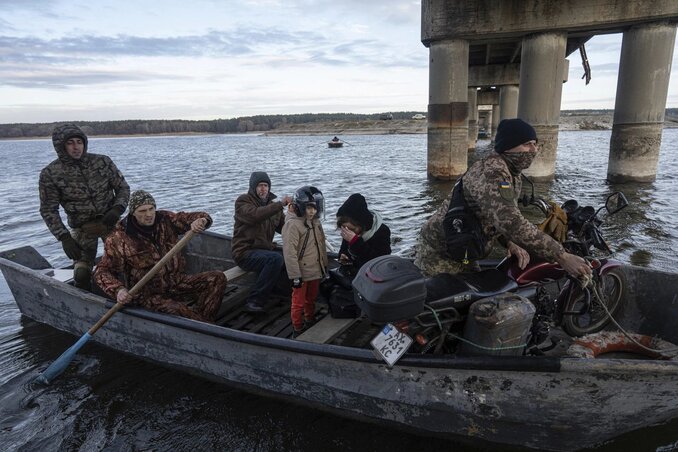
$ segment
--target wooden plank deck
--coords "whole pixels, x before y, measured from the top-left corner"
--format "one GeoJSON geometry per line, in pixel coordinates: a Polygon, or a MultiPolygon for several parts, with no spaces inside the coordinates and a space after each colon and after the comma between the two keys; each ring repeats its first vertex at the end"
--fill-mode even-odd
{"type": "Polygon", "coordinates": [[[346,319],[335,319],[328,314],[314,325],[297,337],[298,340],[315,343],[328,343],[352,325],[357,319],[352,318],[346,319]]]}

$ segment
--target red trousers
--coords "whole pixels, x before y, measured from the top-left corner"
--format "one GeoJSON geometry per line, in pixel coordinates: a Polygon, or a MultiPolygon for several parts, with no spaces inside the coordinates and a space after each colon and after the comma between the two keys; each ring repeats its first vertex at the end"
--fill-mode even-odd
{"type": "Polygon", "coordinates": [[[292,293],[291,310],[291,317],[293,328],[298,331],[302,329],[304,319],[310,321],[314,319],[315,315],[315,303],[317,299],[320,283],[320,279],[310,281],[304,281],[300,288],[294,288],[292,293]]]}

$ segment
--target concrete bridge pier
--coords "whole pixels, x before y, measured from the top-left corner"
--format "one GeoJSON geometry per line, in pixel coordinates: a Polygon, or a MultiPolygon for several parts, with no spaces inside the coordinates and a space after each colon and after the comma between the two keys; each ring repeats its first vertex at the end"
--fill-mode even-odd
{"type": "Polygon", "coordinates": [[[478,120],[479,116],[478,109],[478,92],[476,87],[468,87],[468,92],[468,152],[475,152],[479,127],[478,120]]]}
{"type": "Polygon", "coordinates": [[[497,124],[504,119],[509,119],[517,117],[518,111],[519,87],[516,85],[505,85],[500,87],[499,92],[499,105],[500,115],[497,124]]]}
{"type": "Polygon", "coordinates": [[[657,23],[635,26],[624,32],[621,53],[612,133],[611,138],[607,177],[609,181],[618,183],[631,181],[646,182],[655,180],[659,155],[674,45],[676,36],[676,25],[668,23],[657,23]]]}
{"type": "Polygon", "coordinates": [[[428,139],[427,154],[427,172],[430,177],[443,180],[453,180],[462,175],[468,168],[468,76],[469,44],[468,40],[442,40],[431,43],[429,49],[430,64],[429,71],[428,139]]]}
{"type": "Polygon", "coordinates": [[[536,130],[539,141],[540,151],[530,168],[524,172],[536,180],[553,180],[555,173],[555,167],[563,78],[566,52],[567,34],[563,32],[531,35],[523,39],[521,58],[520,81],[520,90],[518,104],[518,116],[532,125],[536,130]]]}
{"type": "Polygon", "coordinates": [[[501,108],[499,104],[494,104],[492,107],[491,122],[491,126],[490,131],[491,135],[490,137],[493,143],[494,141],[498,124],[500,120],[500,112],[501,108]]]}

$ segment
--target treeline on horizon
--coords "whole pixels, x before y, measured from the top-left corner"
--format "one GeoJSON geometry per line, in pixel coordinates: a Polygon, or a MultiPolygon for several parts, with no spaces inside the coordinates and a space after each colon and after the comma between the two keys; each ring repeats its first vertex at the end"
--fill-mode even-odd
{"type": "MultiPolygon", "coordinates": [[[[0,124],[0,138],[44,137],[51,136],[54,126],[67,122],[73,122],[83,129],[88,136],[107,135],[144,135],[189,133],[224,134],[231,133],[262,132],[274,129],[286,124],[297,124],[327,121],[344,121],[377,120],[382,113],[368,114],[338,113],[309,114],[271,115],[261,115],[226,119],[204,120],[183,120],[179,119],[165,120],[130,120],[108,121],[64,121],[48,123],[26,123],[0,124]]],[[[426,112],[392,112],[393,119],[409,119],[416,114],[426,112]]]]}
{"type": "MultiPolygon", "coordinates": [[[[51,136],[53,128],[57,125],[66,122],[73,122],[79,125],[88,136],[107,135],[143,135],[193,133],[218,134],[256,132],[263,132],[277,128],[287,124],[298,124],[328,121],[349,121],[378,120],[384,113],[365,114],[343,113],[310,113],[306,114],[276,115],[261,115],[226,119],[204,120],[131,120],[109,121],[69,121],[46,123],[26,123],[0,124],[0,138],[20,138],[47,137],[51,136]]],[[[588,115],[601,114],[610,114],[614,110],[588,109],[580,110],[564,110],[560,113],[564,115],[584,114],[588,115]]],[[[394,120],[403,119],[411,119],[414,114],[427,114],[420,111],[391,112],[394,120]]],[[[678,116],[678,108],[670,108],[665,110],[667,115],[678,116]]]]}

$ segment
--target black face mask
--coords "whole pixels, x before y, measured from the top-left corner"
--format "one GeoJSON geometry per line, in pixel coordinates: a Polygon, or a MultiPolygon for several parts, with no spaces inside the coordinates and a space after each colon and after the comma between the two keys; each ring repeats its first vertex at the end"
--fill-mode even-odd
{"type": "Polygon", "coordinates": [[[536,156],[536,152],[530,151],[523,151],[519,152],[506,152],[501,154],[502,156],[508,164],[511,170],[519,173],[526,169],[530,167],[536,156]]]}

